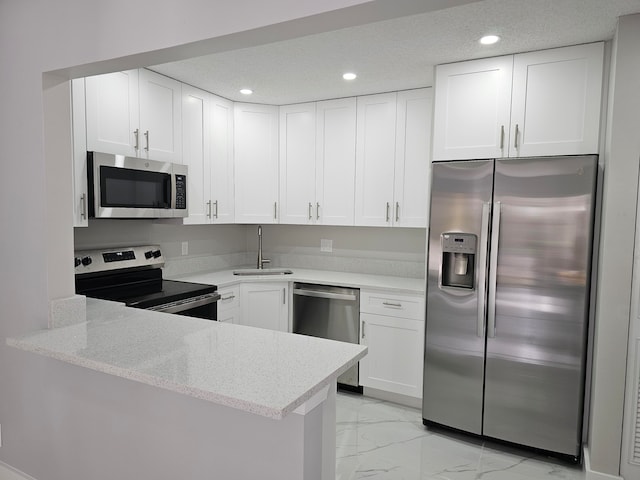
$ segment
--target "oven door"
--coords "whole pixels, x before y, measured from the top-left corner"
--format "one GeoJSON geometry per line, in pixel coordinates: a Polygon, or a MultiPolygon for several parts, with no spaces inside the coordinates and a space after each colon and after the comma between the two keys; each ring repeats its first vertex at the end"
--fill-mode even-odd
{"type": "Polygon", "coordinates": [[[193,317],[216,321],[217,319],[217,302],[221,297],[219,293],[215,292],[173,302],[147,308],[147,310],[193,317]]]}

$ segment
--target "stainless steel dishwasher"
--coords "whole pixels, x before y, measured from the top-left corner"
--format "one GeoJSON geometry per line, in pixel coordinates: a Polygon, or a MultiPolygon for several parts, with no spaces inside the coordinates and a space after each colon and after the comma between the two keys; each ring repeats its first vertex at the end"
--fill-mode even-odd
{"type": "MultiPolygon", "coordinates": [[[[301,334],[358,344],[360,323],[359,289],[312,284],[294,283],[293,298],[293,333],[301,334]]],[[[338,377],[338,384],[351,390],[363,391],[359,385],[358,372],[358,363],[338,377]]]]}

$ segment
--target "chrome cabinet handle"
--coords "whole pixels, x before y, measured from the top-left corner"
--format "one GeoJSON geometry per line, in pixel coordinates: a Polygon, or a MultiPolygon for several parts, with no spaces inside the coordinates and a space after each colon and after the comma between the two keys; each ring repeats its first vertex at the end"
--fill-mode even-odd
{"type": "Polygon", "coordinates": [[[212,213],[211,208],[212,203],[210,199],[207,203],[208,210],[207,217],[210,218],[211,218],[212,215],[210,214],[212,213]]]}
{"type": "Polygon", "coordinates": [[[396,209],[395,217],[395,221],[398,222],[399,222],[399,202],[396,202],[396,206],[395,211],[396,209]]]}
{"type": "Polygon", "coordinates": [[[498,250],[500,223],[501,209],[501,202],[494,203],[492,224],[490,261],[489,272],[489,287],[487,315],[487,322],[488,336],[492,338],[496,336],[496,288],[497,274],[498,250]]]}
{"type": "Polygon", "coordinates": [[[312,218],[312,204],[310,201],[308,204],[308,220],[311,220],[312,218]]]}
{"type": "Polygon", "coordinates": [[[483,339],[485,332],[485,312],[486,306],[485,299],[486,279],[487,257],[489,238],[489,228],[490,210],[491,206],[489,202],[484,202],[482,209],[481,234],[480,241],[479,261],[478,266],[478,283],[477,290],[478,294],[477,317],[477,336],[483,339]]]}
{"type": "Polygon", "coordinates": [[[80,215],[82,219],[87,219],[87,204],[86,206],[87,198],[87,194],[83,193],[81,196],[81,210],[80,215]]]}
{"type": "Polygon", "coordinates": [[[320,212],[320,206],[319,202],[316,202],[316,220],[318,220],[320,219],[320,215],[319,210],[320,212]]]}
{"type": "Polygon", "coordinates": [[[519,130],[519,126],[517,123],[515,126],[514,144],[514,148],[518,149],[518,142],[519,130]]]}
{"type": "Polygon", "coordinates": [[[503,150],[504,148],[504,140],[505,132],[504,125],[501,125],[500,144],[500,149],[503,150]]]}
{"type": "Polygon", "coordinates": [[[283,304],[286,304],[286,288],[284,288],[282,289],[283,295],[283,304]]]}
{"type": "Polygon", "coordinates": [[[389,222],[390,220],[390,205],[388,201],[386,204],[386,222],[389,222]]]}
{"type": "Polygon", "coordinates": [[[139,149],[139,129],[135,129],[133,133],[134,133],[135,138],[135,142],[134,149],[137,150],[139,149]]]}
{"type": "Polygon", "coordinates": [[[274,219],[277,219],[277,202],[274,202],[274,219]]]}
{"type": "Polygon", "coordinates": [[[381,303],[385,306],[397,308],[401,308],[402,306],[402,304],[401,303],[389,302],[383,302],[381,303]]]}
{"type": "Polygon", "coordinates": [[[144,134],[146,141],[146,145],[145,149],[148,153],[149,149],[149,132],[147,129],[144,134]]]}
{"type": "Polygon", "coordinates": [[[216,200],[217,201],[213,202],[214,208],[215,206],[213,217],[214,215],[214,218],[218,219],[218,201],[216,200]]]}
{"type": "Polygon", "coordinates": [[[231,294],[229,296],[225,297],[221,297],[221,301],[230,300],[235,298],[235,295],[231,294]]]}
{"type": "Polygon", "coordinates": [[[366,335],[365,334],[365,324],[364,320],[362,321],[361,322],[361,338],[364,339],[366,335]]]}

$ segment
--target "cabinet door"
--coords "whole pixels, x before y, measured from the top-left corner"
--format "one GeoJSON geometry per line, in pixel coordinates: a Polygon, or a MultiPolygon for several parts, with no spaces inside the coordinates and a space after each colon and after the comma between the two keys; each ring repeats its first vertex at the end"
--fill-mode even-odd
{"type": "Polygon", "coordinates": [[[436,66],[433,127],[433,160],[439,160],[495,158],[507,156],[507,146],[509,142],[509,134],[513,56],[505,56],[466,62],[436,66]]]}
{"type": "Polygon", "coordinates": [[[316,113],[315,103],[298,104],[279,107],[280,126],[279,130],[280,140],[279,163],[280,187],[279,191],[280,203],[280,223],[297,224],[315,224],[316,193],[315,195],[316,177],[315,157],[316,113]]]}
{"type": "Polygon", "coordinates": [[[360,362],[360,381],[361,385],[386,391],[418,398],[422,398],[422,378],[424,321],[361,313],[361,345],[368,345],[368,353],[360,362]]]}
{"type": "Polygon", "coordinates": [[[240,289],[239,285],[234,285],[236,286],[220,289],[218,293],[219,293],[221,297],[217,305],[217,319],[219,322],[232,323],[236,324],[240,323],[240,289]]]}
{"type": "Polygon", "coordinates": [[[598,154],[602,84],[604,43],[596,43],[514,55],[512,112],[511,121],[511,139],[509,156],[538,156],[588,154],[598,154]]]}
{"type": "Polygon", "coordinates": [[[234,111],[235,189],[235,217],[236,223],[278,223],[278,108],[264,105],[244,104],[234,104],[234,111]]]}
{"type": "Polygon", "coordinates": [[[234,164],[233,141],[234,132],[233,117],[233,103],[225,99],[212,95],[211,112],[211,183],[211,194],[210,194],[213,223],[234,223],[234,164]]]}
{"type": "Polygon", "coordinates": [[[181,83],[168,77],[140,68],[139,73],[140,123],[140,143],[139,156],[155,160],[181,163],[182,152],[181,109],[181,83]]]}
{"type": "Polygon", "coordinates": [[[139,128],[138,70],[131,70],[89,77],[85,78],[86,86],[86,106],[87,150],[130,156],[137,156],[142,143],[142,133],[139,128]]]}
{"type": "Polygon", "coordinates": [[[73,170],[74,174],[73,191],[73,205],[74,227],[88,227],[88,198],[87,175],[87,149],[85,101],[85,79],[81,78],[70,81],[72,106],[73,158],[73,170]]]}
{"type": "Polygon", "coordinates": [[[265,282],[263,283],[243,283],[240,290],[241,308],[241,324],[256,327],[282,331],[285,332],[289,331],[288,310],[288,282],[265,282]]]}
{"type": "Polygon", "coordinates": [[[182,91],[183,98],[182,117],[183,163],[188,166],[187,192],[189,216],[183,219],[184,224],[205,224],[211,222],[210,171],[210,94],[185,84],[182,91]]]}
{"type": "Polygon", "coordinates": [[[316,107],[316,195],[315,215],[316,223],[327,225],[354,225],[355,199],[356,117],[356,98],[347,98],[342,99],[317,102],[316,107]]]}
{"type": "Polygon", "coordinates": [[[397,102],[397,124],[395,164],[395,178],[393,216],[393,226],[408,227],[420,227],[425,228],[427,224],[430,183],[431,139],[432,88],[415,90],[398,92],[397,102]]]}
{"type": "Polygon", "coordinates": [[[359,226],[392,226],[392,220],[396,123],[396,93],[384,94],[358,97],[357,102],[356,183],[355,192],[355,224],[359,226]]]}

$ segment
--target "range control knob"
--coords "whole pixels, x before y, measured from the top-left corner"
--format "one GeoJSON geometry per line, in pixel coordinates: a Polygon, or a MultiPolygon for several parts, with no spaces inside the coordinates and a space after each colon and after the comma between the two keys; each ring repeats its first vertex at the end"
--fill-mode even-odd
{"type": "Polygon", "coordinates": [[[81,265],[81,263],[82,263],[80,258],[76,257],[74,259],[74,267],[77,267],[81,265]]]}
{"type": "Polygon", "coordinates": [[[157,258],[161,256],[161,252],[160,250],[156,250],[152,252],[154,258],[157,258]]]}
{"type": "Polygon", "coordinates": [[[87,266],[91,264],[92,262],[92,261],[91,257],[87,256],[85,258],[84,256],[81,260],[82,265],[87,266]]]}
{"type": "Polygon", "coordinates": [[[153,251],[149,250],[151,251],[146,251],[144,254],[145,258],[148,259],[152,258],[153,256],[153,251]]]}

